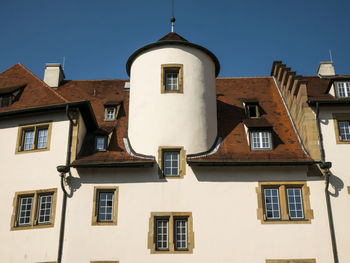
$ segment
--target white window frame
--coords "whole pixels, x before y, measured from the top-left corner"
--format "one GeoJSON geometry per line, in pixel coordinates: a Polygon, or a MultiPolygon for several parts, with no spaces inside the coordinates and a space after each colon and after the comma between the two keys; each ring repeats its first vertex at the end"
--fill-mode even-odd
{"type": "Polygon", "coordinates": [[[267,130],[254,130],[250,131],[250,142],[251,150],[272,150],[272,140],[271,131],[267,130]],[[267,135],[268,141],[268,147],[264,147],[263,144],[264,135],[268,134],[267,135]],[[258,138],[259,146],[255,146],[254,143],[254,135],[257,134],[258,136],[258,138]]]}
{"type": "Polygon", "coordinates": [[[350,96],[350,81],[336,81],[335,84],[336,94],[338,98],[349,98],[350,96]],[[342,89],[342,92],[340,92],[340,89],[342,89]],[[340,94],[344,94],[344,96],[342,95],[340,94]]]}

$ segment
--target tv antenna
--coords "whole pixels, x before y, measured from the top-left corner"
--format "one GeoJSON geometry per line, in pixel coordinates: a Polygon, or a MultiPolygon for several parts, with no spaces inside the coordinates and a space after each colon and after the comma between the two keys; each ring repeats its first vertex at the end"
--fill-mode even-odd
{"type": "Polygon", "coordinates": [[[65,56],[63,56],[63,59],[62,68],[64,71],[65,63],[65,56]]]}
{"type": "Polygon", "coordinates": [[[331,49],[329,49],[330,62],[331,61],[333,64],[332,54],[331,49]]]}

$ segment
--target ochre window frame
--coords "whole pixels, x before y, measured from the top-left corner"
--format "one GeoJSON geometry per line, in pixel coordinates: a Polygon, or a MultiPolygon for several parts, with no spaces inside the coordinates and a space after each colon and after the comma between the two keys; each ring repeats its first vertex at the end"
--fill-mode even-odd
{"type": "Polygon", "coordinates": [[[30,153],[35,152],[48,151],[50,150],[50,146],[52,127],[52,122],[45,122],[41,123],[38,123],[26,125],[20,125],[18,128],[17,140],[16,145],[16,149],[15,154],[30,153]],[[30,150],[24,150],[24,135],[27,130],[34,130],[34,138],[33,145],[34,143],[34,148],[30,150]],[[46,127],[48,131],[46,144],[46,148],[39,149],[37,148],[38,140],[38,131],[42,129],[46,127]]]}
{"type": "Polygon", "coordinates": [[[105,225],[103,226],[110,225],[117,225],[118,211],[118,203],[119,187],[117,186],[94,186],[93,202],[92,221],[91,225],[96,226],[105,225]],[[114,192],[113,209],[113,213],[112,220],[110,221],[98,221],[98,208],[99,202],[98,197],[100,192],[114,192]]]}
{"type": "Polygon", "coordinates": [[[162,64],[161,67],[161,94],[170,93],[183,93],[184,86],[183,83],[183,64],[162,64]],[[166,82],[165,84],[166,79],[165,75],[167,70],[170,71],[178,71],[178,90],[166,90],[166,82]]]}
{"type": "Polygon", "coordinates": [[[151,254],[192,254],[194,247],[194,242],[193,221],[192,212],[151,212],[151,215],[149,221],[148,244],[148,248],[151,254]],[[156,232],[155,225],[157,218],[161,219],[164,218],[169,218],[168,225],[168,249],[157,250],[156,245],[156,235],[155,237],[156,232]],[[182,219],[187,218],[187,249],[175,249],[175,242],[174,231],[175,233],[174,221],[177,219],[182,219]]]}
{"type": "Polygon", "coordinates": [[[118,115],[119,111],[121,105],[119,104],[115,105],[105,105],[104,108],[104,121],[113,121],[117,120],[118,115]],[[113,119],[107,119],[108,114],[106,113],[108,113],[108,109],[113,109],[114,111],[113,115],[113,119]]]}
{"type": "Polygon", "coordinates": [[[13,201],[13,212],[11,218],[11,231],[16,230],[25,230],[39,228],[45,228],[54,227],[56,210],[57,198],[57,188],[50,188],[52,189],[47,189],[33,190],[16,192],[13,201]],[[20,199],[27,196],[33,196],[32,208],[30,221],[28,225],[19,226],[17,222],[19,213],[20,205],[20,199]],[[44,195],[48,195],[52,193],[51,211],[50,222],[41,224],[38,223],[39,211],[39,206],[40,196],[44,195]]]}
{"type": "Polygon", "coordinates": [[[316,259],[266,259],[266,263],[316,263],[316,259]]]}
{"type": "Polygon", "coordinates": [[[158,165],[160,169],[162,179],[163,178],[171,179],[172,178],[183,179],[186,174],[186,151],[185,151],[183,146],[159,146],[158,151],[158,165]],[[166,176],[164,173],[163,153],[167,151],[178,151],[179,153],[179,172],[178,176],[173,175],[171,176],[166,176]]]}
{"type": "Polygon", "coordinates": [[[350,124],[350,113],[335,113],[334,115],[333,113],[334,126],[335,132],[336,144],[350,144],[350,139],[349,141],[345,141],[341,140],[341,136],[339,130],[339,121],[348,121],[350,124]]]}
{"type": "Polygon", "coordinates": [[[258,204],[257,212],[257,216],[258,220],[260,220],[262,224],[310,224],[312,219],[314,218],[313,211],[310,205],[310,190],[308,186],[306,181],[274,181],[270,182],[259,182],[259,185],[256,189],[258,204]],[[279,188],[279,198],[281,219],[275,220],[270,219],[266,219],[265,213],[264,196],[263,192],[264,188],[279,188]],[[286,189],[290,188],[292,187],[301,188],[302,193],[302,197],[304,217],[303,219],[290,219],[288,213],[288,205],[287,200],[286,189]]]}

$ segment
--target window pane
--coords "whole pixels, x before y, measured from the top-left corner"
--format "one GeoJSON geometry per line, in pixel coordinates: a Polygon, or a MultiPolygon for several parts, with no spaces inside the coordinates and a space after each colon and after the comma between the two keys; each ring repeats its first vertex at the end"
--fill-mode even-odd
{"type": "Polygon", "coordinates": [[[38,223],[49,223],[51,218],[52,196],[53,195],[43,195],[45,196],[40,196],[39,209],[39,214],[38,223]]]}
{"type": "Polygon", "coordinates": [[[46,148],[47,142],[48,129],[40,129],[38,135],[38,141],[37,148],[40,149],[46,148]]]}
{"type": "Polygon", "coordinates": [[[349,97],[350,95],[350,82],[337,82],[337,85],[336,85],[338,97],[342,98],[349,97]]]}
{"type": "Polygon", "coordinates": [[[265,209],[266,219],[280,219],[280,212],[279,195],[279,191],[280,190],[271,188],[272,189],[264,189],[264,193],[265,209]]]}
{"type": "Polygon", "coordinates": [[[24,134],[24,146],[23,144],[24,148],[22,149],[27,150],[31,150],[33,145],[34,139],[34,130],[29,130],[31,131],[25,131],[24,134]]]}
{"type": "Polygon", "coordinates": [[[96,149],[99,150],[105,150],[105,137],[96,137],[96,149]]]}
{"type": "Polygon", "coordinates": [[[165,75],[165,90],[178,90],[178,72],[166,72],[165,75]]]}
{"type": "Polygon", "coordinates": [[[156,248],[159,249],[167,249],[168,247],[168,219],[159,219],[157,220],[156,221],[156,248]]]}
{"type": "Polygon", "coordinates": [[[175,221],[175,248],[178,249],[186,249],[187,247],[187,219],[178,219],[176,220],[175,221]]]}
{"type": "Polygon", "coordinates": [[[31,217],[33,200],[33,196],[29,197],[24,197],[20,198],[20,204],[18,220],[18,225],[26,225],[30,223],[31,217]]]}
{"type": "Polygon", "coordinates": [[[99,194],[98,213],[98,221],[112,221],[113,217],[113,206],[114,192],[100,192],[99,194]]]}
{"type": "Polygon", "coordinates": [[[350,128],[349,121],[339,121],[338,123],[339,127],[339,131],[341,138],[342,141],[350,141],[350,128]]]}
{"type": "Polygon", "coordinates": [[[106,119],[109,120],[114,120],[115,118],[115,108],[107,108],[106,111],[106,119]]]}
{"type": "Polygon", "coordinates": [[[175,176],[179,175],[179,151],[166,151],[164,152],[163,153],[163,157],[164,159],[163,164],[164,174],[167,176],[175,176]]]}
{"type": "Polygon", "coordinates": [[[288,188],[287,191],[287,198],[289,215],[291,219],[303,219],[304,217],[302,199],[302,192],[301,188],[288,188]]]}
{"type": "Polygon", "coordinates": [[[255,149],[270,149],[271,147],[270,136],[270,132],[268,131],[253,131],[252,133],[251,131],[252,144],[252,148],[255,149]]]}

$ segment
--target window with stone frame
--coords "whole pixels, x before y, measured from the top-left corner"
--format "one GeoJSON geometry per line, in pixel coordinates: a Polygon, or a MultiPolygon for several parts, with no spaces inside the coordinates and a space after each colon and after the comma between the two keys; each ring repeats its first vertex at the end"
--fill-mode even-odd
{"type": "Polygon", "coordinates": [[[162,64],[161,67],[161,93],[183,93],[183,65],[181,64],[162,64]]]}
{"type": "Polygon", "coordinates": [[[117,225],[118,203],[118,186],[110,187],[106,187],[100,186],[102,187],[94,187],[93,208],[92,225],[117,225]]]}

